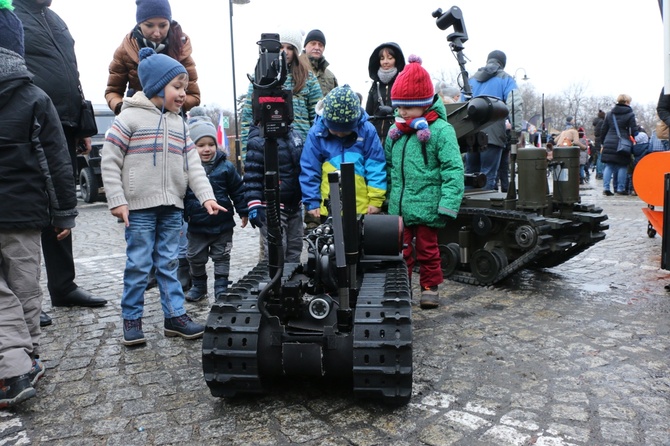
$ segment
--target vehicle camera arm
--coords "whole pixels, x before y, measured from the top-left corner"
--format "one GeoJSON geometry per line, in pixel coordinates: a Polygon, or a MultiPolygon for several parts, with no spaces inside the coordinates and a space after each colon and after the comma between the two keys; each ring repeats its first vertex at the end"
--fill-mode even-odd
{"type": "Polygon", "coordinates": [[[447,12],[443,12],[440,7],[431,14],[436,18],[436,24],[440,30],[445,30],[453,26],[454,32],[448,35],[447,39],[450,43],[450,48],[455,55],[461,71],[462,83],[461,87],[466,101],[472,97],[472,92],[469,83],[468,73],[465,67],[465,57],[462,52],[464,48],[464,42],[468,41],[468,36],[463,18],[462,12],[460,8],[456,6],[452,6],[447,12]]]}

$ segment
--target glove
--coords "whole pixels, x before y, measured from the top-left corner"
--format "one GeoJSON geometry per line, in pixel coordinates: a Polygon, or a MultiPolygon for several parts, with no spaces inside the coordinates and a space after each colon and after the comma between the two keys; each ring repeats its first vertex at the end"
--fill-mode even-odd
{"type": "Polygon", "coordinates": [[[249,221],[253,228],[259,228],[263,227],[266,223],[265,208],[261,206],[257,206],[249,210],[248,217],[249,221]]]}

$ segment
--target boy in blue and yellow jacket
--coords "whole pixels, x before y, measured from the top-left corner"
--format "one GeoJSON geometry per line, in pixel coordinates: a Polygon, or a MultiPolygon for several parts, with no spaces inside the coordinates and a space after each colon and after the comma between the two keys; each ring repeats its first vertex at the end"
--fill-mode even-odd
{"type": "Polygon", "coordinates": [[[302,152],[300,163],[301,167],[300,181],[304,206],[307,212],[314,217],[326,217],[328,212],[325,203],[329,195],[328,173],[340,170],[340,165],[345,162],[354,163],[356,183],[356,206],[358,214],[371,214],[380,212],[386,193],[386,162],[383,148],[374,126],[369,122],[367,113],[362,109],[358,98],[348,85],[334,88],[317,106],[317,112],[320,116],[310,130],[302,152]]]}

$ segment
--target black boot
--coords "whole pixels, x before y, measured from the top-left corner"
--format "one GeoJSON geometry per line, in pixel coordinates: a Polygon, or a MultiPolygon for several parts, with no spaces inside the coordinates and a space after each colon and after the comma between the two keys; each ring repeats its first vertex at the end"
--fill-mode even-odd
{"type": "Polygon", "coordinates": [[[181,284],[182,288],[184,292],[188,291],[192,285],[188,260],[185,258],[179,258],[179,265],[177,273],[177,276],[181,284]]]}
{"type": "Polygon", "coordinates": [[[40,318],[40,327],[43,327],[48,326],[52,324],[52,319],[48,314],[43,311],[41,311],[40,318]]]}
{"type": "Polygon", "coordinates": [[[214,290],[215,292],[215,298],[218,300],[220,296],[228,292],[228,286],[233,283],[229,281],[227,276],[222,276],[224,277],[215,278],[214,290]]]}
{"type": "Polygon", "coordinates": [[[200,277],[196,277],[192,280],[193,285],[185,295],[185,299],[190,302],[197,302],[207,297],[207,276],[205,275],[200,277]]]}

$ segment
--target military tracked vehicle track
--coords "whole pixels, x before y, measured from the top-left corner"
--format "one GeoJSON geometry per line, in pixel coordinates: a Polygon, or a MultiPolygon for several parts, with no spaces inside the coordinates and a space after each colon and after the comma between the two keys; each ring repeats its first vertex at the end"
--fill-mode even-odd
{"type": "Polygon", "coordinates": [[[527,211],[471,207],[463,207],[459,212],[457,219],[440,232],[440,246],[444,278],[467,284],[476,285],[489,285],[497,283],[513,273],[527,266],[548,267],[559,265],[582,252],[605,237],[604,230],[608,229],[608,225],[602,224],[608,217],[602,213],[602,209],[591,205],[576,204],[570,211],[555,212],[545,216],[527,211]],[[467,252],[465,262],[461,257],[464,246],[467,252]],[[453,235],[459,232],[467,234],[457,238],[453,235]]]}

